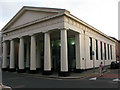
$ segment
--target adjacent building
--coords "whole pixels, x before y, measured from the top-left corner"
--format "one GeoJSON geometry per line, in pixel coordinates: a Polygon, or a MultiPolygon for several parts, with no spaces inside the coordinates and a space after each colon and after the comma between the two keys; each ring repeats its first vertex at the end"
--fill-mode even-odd
{"type": "Polygon", "coordinates": [[[95,28],[86,23],[74,16],[70,14],[70,12],[64,9],[49,8],[37,7],[32,7],[24,6],[5,26],[2,30],[3,40],[3,62],[2,66],[3,70],[8,70],[13,71],[24,72],[29,69],[29,72],[34,73],[40,70],[42,70],[44,75],[45,74],[52,74],[52,72],[57,72],[61,76],[65,76],[69,75],[71,71],[80,72],[83,70],[90,69],[95,67],[99,67],[100,62],[103,62],[104,66],[109,65],[110,65],[111,61],[115,61],[116,59],[115,44],[115,40],[106,35],[95,28]]]}
{"type": "Polygon", "coordinates": [[[119,54],[118,52],[119,56],[118,54],[119,58],[118,56],[119,59],[118,60],[120,63],[120,41],[118,39],[118,48],[119,54]]]}
{"type": "Polygon", "coordinates": [[[115,41],[116,53],[116,61],[120,61],[120,49],[119,45],[120,43],[116,38],[112,37],[110,38],[113,38],[115,41]]]}

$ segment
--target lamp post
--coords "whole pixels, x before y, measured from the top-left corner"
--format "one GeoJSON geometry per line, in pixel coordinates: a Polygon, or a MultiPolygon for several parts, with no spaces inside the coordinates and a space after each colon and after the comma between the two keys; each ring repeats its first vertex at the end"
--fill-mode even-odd
{"type": "Polygon", "coordinates": [[[0,32],[0,86],[2,83],[2,35],[1,37],[2,34],[0,32]]]}

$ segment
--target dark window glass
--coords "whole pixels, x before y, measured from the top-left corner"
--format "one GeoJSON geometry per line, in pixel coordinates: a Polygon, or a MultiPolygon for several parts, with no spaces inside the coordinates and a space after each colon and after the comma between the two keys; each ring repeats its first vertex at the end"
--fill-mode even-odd
{"type": "Polygon", "coordinates": [[[108,47],[108,61],[110,59],[109,50],[109,44],[107,45],[108,47]]]}
{"type": "Polygon", "coordinates": [[[96,40],[96,60],[98,60],[98,40],[96,40]]]}
{"type": "Polygon", "coordinates": [[[90,36],[89,40],[90,38],[90,60],[92,60],[92,38],[90,36]]]}
{"type": "Polygon", "coordinates": [[[106,43],[104,43],[104,49],[105,61],[106,59],[106,43]]]}
{"type": "Polygon", "coordinates": [[[112,45],[110,45],[111,53],[111,61],[112,59],[112,45]]]}
{"type": "Polygon", "coordinates": [[[102,42],[100,42],[100,46],[101,52],[101,60],[103,60],[103,53],[102,42]]]}

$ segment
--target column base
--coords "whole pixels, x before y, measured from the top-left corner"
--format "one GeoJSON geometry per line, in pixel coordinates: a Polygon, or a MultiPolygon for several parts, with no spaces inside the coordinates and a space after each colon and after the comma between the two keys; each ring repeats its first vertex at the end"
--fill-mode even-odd
{"type": "Polygon", "coordinates": [[[16,68],[9,68],[8,71],[11,72],[15,72],[16,70],[16,68]]]}
{"type": "Polygon", "coordinates": [[[68,71],[60,71],[59,73],[59,77],[60,76],[66,77],[71,75],[70,74],[68,71]]]}
{"type": "Polygon", "coordinates": [[[27,70],[30,70],[30,68],[28,67],[24,68],[27,70]]]}
{"type": "Polygon", "coordinates": [[[26,71],[26,69],[18,69],[17,72],[20,73],[25,73],[26,71]]]}
{"type": "Polygon", "coordinates": [[[35,74],[39,72],[36,70],[29,70],[30,75],[31,74],[35,74]]]}
{"type": "Polygon", "coordinates": [[[43,71],[43,75],[51,75],[52,73],[52,71],[43,71]]]}
{"type": "Polygon", "coordinates": [[[2,68],[2,71],[8,71],[8,68],[2,68]]]}
{"type": "Polygon", "coordinates": [[[84,71],[81,69],[75,69],[75,73],[80,73],[84,71]]]}
{"type": "Polygon", "coordinates": [[[40,68],[36,68],[37,71],[43,70],[40,68]]]}
{"type": "Polygon", "coordinates": [[[25,69],[27,74],[28,72],[29,74],[30,69],[31,68],[27,67],[25,69]]]}

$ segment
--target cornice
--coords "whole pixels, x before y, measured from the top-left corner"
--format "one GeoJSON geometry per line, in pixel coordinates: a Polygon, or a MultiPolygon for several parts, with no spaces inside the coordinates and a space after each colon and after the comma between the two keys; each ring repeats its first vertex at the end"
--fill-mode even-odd
{"type": "Polygon", "coordinates": [[[85,30],[85,26],[86,27],[92,30],[105,37],[115,42],[115,40],[111,38],[102,32],[88,24],[74,16],[70,14],[66,13],[65,14],[66,16],[80,23],[81,24],[83,24],[80,26],[84,28],[81,28],[85,30]]]}
{"type": "MultiPolygon", "coordinates": [[[[114,41],[114,42],[116,41],[105,34],[95,28],[81,20],[74,16],[69,13],[70,12],[64,9],[57,9],[62,11],[63,12],[53,15],[54,16],[49,16],[41,19],[35,20],[31,22],[26,23],[22,25],[18,26],[14,28],[12,28],[8,30],[4,31],[5,28],[11,24],[14,20],[12,19],[15,19],[25,11],[25,8],[27,8],[28,10],[32,10],[36,9],[32,7],[23,7],[9,22],[8,23],[2,30],[3,35],[5,33],[6,33],[19,29],[32,25],[40,22],[46,21],[50,19],[51,19],[64,15],[72,19],[72,20],[76,20],[75,21],[80,23],[76,23],[72,21],[71,22],[73,25],[79,27],[79,24],[81,24],[82,29],[86,31],[89,29],[91,30],[92,33],[92,31],[97,33],[109,39],[110,40],[114,41]]],[[[46,8],[46,10],[49,9],[51,8],[46,8]]]]}
{"type": "Polygon", "coordinates": [[[2,31],[3,34],[6,33],[16,30],[22,28],[32,25],[38,23],[49,20],[50,19],[51,19],[64,15],[64,13],[61,13],[51,16],[40,19],[32,21],[33,22],[29,22],[16,27],[10,29],[5,31],[2,31]]]}
{"type": "Polygon", "coordinates": [[[26,6],[22,7],[10,21],[2,28],[2,31],[6,30],[10,25],[14,23],[15,20],[21,16],[21,14],[22,14],[26,11],[28,10],[35,11],[50,12],[52,12],[57,14],[58,13],[70,13],[70,12],[64,9],[54,8],[40,7],[33,7],[29,6],[26,6]]]}

